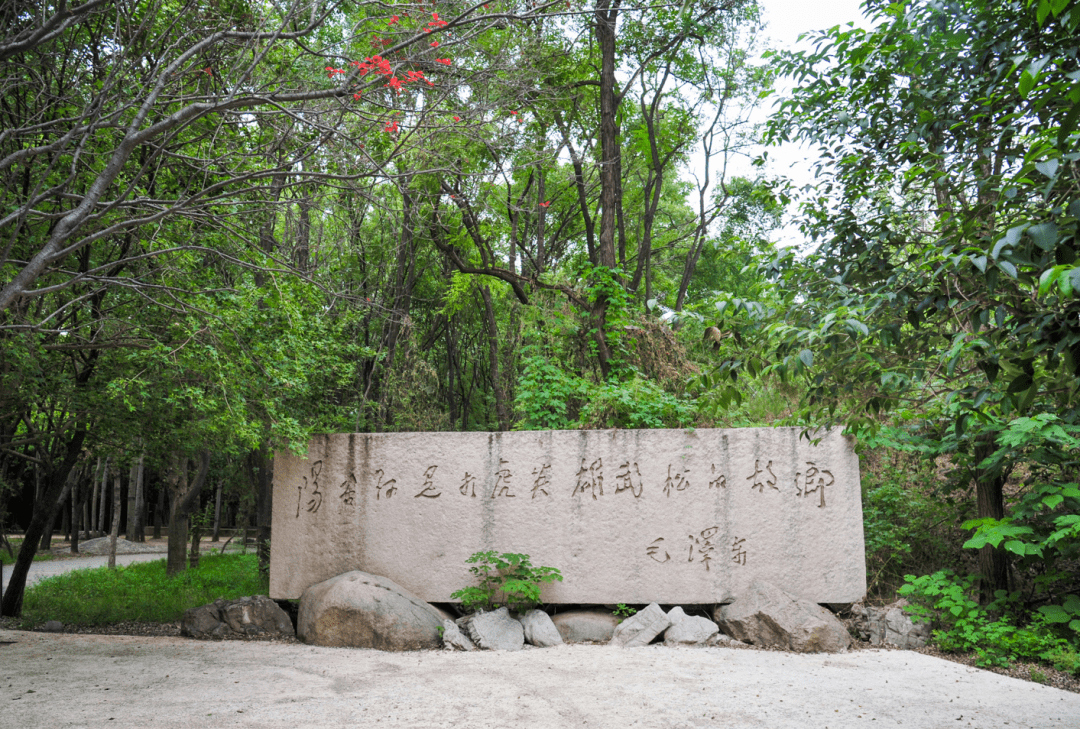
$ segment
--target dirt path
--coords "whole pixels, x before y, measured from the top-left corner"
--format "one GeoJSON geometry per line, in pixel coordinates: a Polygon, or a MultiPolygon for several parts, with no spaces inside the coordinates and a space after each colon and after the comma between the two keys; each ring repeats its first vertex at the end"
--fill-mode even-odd
{"type": "Polygon", "coordinates": [[[583,645],[507,653],[384,652],[251,642],[214,643],[172,638],[115,637],[0,631],[0,727],[150,727],[185,729],[196,727],[324,728],[331,727],[458,727],[469,729],[543,727],[695,729],[699,727],[793,729],[858,727],[1047,729],[1080,726],[1080,696],[910,652],[869,650],[837,655],[807,655],[727,649],[679,649],[656,646],[627,650],[583,645]]]}
{"type": "MultiPolygon", "coordinates": [[[[108,562],[108,556],[86,556],[73,559],[62,559],[38,562],[32,563],[28,573],[27,584],[29,586],[42,579],[78,569],[86,569],[107,566],[108,562]]],[[[143,554],[131,554],[117,555],[116,560],[117,565],[126,565],[138,562],[143,562],[164,559],[165,555],[161,553],[145,553],[143,554]]],[[[6,591],[13,567],[11,564],[4,567],[3,580],[4,590],[6,591]]]]}

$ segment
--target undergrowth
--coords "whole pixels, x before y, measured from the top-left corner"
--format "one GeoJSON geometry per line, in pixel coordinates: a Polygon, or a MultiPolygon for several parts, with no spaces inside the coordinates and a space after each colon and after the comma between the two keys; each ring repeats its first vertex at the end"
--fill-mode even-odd
{"type": "Polygon", "coordinates": [[[76,570],[41,580],[26,590],[20,627],[29,628],[49,620],[76,625],[101,625],[127,621],[148,622],[172,622],[178,620],[186,609],[211,602],[219,598],[232,599],[244,596],[267,593],[268,584],[259,576],[257,555],[216,554],[203,556],[197,568],[187,570],[171,578],[165,576],[165,560],[133,564],[112,570],[106,567],[76,570]]]}

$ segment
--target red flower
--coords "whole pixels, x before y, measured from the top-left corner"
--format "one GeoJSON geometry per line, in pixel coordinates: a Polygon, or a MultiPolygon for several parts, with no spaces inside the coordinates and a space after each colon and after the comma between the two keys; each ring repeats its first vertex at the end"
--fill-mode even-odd
{"type": "Polygon", "coordinates": [[[539,206],[543,208],[546,208],[550,206],[551,202],[549,201],[545,201],[539,204],[539,206]]]}
{"type": "Polygon", "coordinates": [[[399,16],[397,15],[393,15],[388,22],[388,24],[394,24],[398,22],[399,20],[399,16]]]}
{"type": "Polygon", "coordinates": [[[438,41],[433,41],[435,42],[431,42],[430,45],[432,47],[437,47],[440,45],[438,41]]]}
{"type": "Polygon", "coordinates": [[[398,121],[391,121],[386,123],[386,125],[384,128],[384,132],[389,133],[394,133],[398,132],[398,121]]]}
{"type": "Polygon", "coordinates": [[[451,66],[451,60],[447,58],[445,59],[435,59],[435,62],[438,63],[449,66],[450,64],[451,66]]]}
{"type": "Polygon", "coordinates": [[[456,122],[458,122],[461,120],[459,116],[453,116],[453,120],[456,122]]]}

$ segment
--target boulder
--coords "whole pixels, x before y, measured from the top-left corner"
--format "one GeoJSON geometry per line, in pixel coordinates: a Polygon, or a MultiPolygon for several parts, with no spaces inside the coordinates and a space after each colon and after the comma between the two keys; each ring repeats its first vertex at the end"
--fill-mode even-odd
{"type": "Polygon", "coordinates": [[[464,632],[478,648],[485,650],[507,650],[514,651],[521,650],[524,644],[524,634],[522,624],[513,618],[505,606],[494,611],[473,614],[458,623],[464,632]]]}
{"type": "Polygon", "coordinates": [[[668,628],[672,623],[658,604],[654,603],[617,625],[609,645],[629,648],[647,645],[657,636],[668,628]]]}
{"type": "Polygon", "coordinates": [[[212,638],[216,639],[239,636],[294,636],[293,624],[287,613],[274,601],[266,596],[259,595],[230,600],[219,599],[213,603],[186,610],[181,621],[181,634],[200,639],[212,638]]]}
{"type": "Polygon", "coordinates": [[[44,623],[40,628],[41,631],[46,632],[62,632],[65,626],[59,621],[51,620],[44,623]]]}
{"type": "Polygon", "coordinates": [[[351,571],[311,586],[302,594],[297,624],[298,637],[309,644],[327,646],[369,648],[390,651],[437,649],[443,644],[439,629],[443,627],[443,618],[425,602],[387,578],[360,571],[351,571]]]}
{"type": "Polygon", "coordinates": [[[676,607],[668,612],[667,616],[672,624],[664,633],[664,644],[668,646],[684,645],[691,646],[704,646],[711,637],[719,633],[719,628],[713,621],[703,617],[686,615],[681,607],[676,607]]]}
{"type": "Polygon", "coordinates": [[[453,620],[445,619],[443,622],[443,628],[442,639],[444,648],[451,651],[472,651],[477,649],[468,637],[462,633],[457,624],[453,620]]]}
{"type": "Polygon", "coordinates": [[[931,634],[930,623],[916,623],[902,610],[909,602],[901,599],[894,603],[883,607],[873,607],[858,605],[852,607],[851,611],[859,637],[876,645],[887,644],[910,649],[926,646],[931,634]]]}
{"type": "Polygon", "coordinates": [[[564,642],[569,643],[597,642],[606,643],[610,641],[620,621],[618,617],[609,612],[590,610],[572,610],[566,612],[558,613],[552,617],[552,621],[564,642]]]}
{"type": "Polygon", "coordinates": [[[563,644],[563,640],[558,630],[547,613],[541,610],[535,609],[529,611],[519,618],[524,634],[525,641],[534,646],[541,647],[550,647],[563,644]]]}
{"type": "Polygon", "coordinates": [[[714,615],[721,630],[735,639],[765,647],[773,647],[800,653],[823,652],[844,652],[851,645],[852,639],[843,625],[831,612],[817,604],[791,595],[770,583],[758,580],[751,583],[749,589],[734,602],[717,608],[714,615]]]}

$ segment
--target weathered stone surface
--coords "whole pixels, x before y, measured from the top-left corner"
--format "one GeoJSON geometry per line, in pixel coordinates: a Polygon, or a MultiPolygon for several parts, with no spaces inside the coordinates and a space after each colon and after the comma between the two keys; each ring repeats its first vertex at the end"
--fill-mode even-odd
{"type": "Polygon", "coordinates": [[[241,636],[264,635],[294,635],[294,629],[289,616],[270,598],[261,595],[244,597],[233,600],[220,599],[215,602],[186,610],[181,621],[181,634],[196,638],[223,638],[230,635],[241,636]]]}
{"type": "Polygon", "coordinates": [[[877,645],[887,644],[910,649],[925,646],[931,635],[930,623],[915,623],[902,609],[909,603],[902,599],[890,605],[879,607],[872,607],[860,605],[853,606],[851,611],[856,620],[856,626],[861,638],[877,645]]]}
{"type": "Polygon", "coordinates": [[[523,628],[525,641],[534,646],[541,647],[550,647],[563,644],[563,640],[558,630],[547,613],[541,610],[535,609],[529,611],[520,617],[519,621],[523,628]]]}
{"type": "Polygon", "coordinates": [[[610,645],[629,648],[647,645],[670,626],[671,622],[659,605],[653,603],[616,626],[610,645]]]}
{"type": "Polygon", "coordinates": [[[469,638],[463,634],[454,620],[444,619],[443,624],[444,630],[442,636],[443,645],[447,650],[456,651],[472,651],[477,649],[469,638]]]}
{"type": "Polygon", "coordinates": [[[709,647],[724,647],[738,642],[721,632],[718,632],[705,641],[705,645],[709,647]]]}
{"type": "Polygon", "coordinates": [[[682,645],[697,646],[704,646],[708,640],[719,632],[719,628],[713,621],[701,616],[687,616],[681,607],[676,607],[669,611],[667,615],[672,624],[664,633],[664,644],[670,646],[682,645]]]}
{"type": "Polygon", "coordinates": [[[560,568],[566,580],[542,585],[542,600],[549,604],[698,604],[728,602],[744,592],[754,578],[770,581],[816,602],[857,602],[866,592],[858,458],[838,430],[822,434],[818,446],[801,437],[799,427],[727,430],[638,430],[478,433],[331,434],[311,441],[306,460],[284,451],[275,457],[271,596],[295,599],[309,586],[353,569],[384,575],[427,602],[451,602],[451,593],[474,582],[465,559],[479,550],[526,552],[535,564],[560,568]]]}
{"type": "Polygon", "coordinates": [[[507,650],[514,651],[521,650],[524,644],[524,634],[522,624],[511,616],[507,608],[503,607],[493,611],[475,614],[467,616],[461,625],[463,631],[471,640],[476,647],[485,650],[507,650]]]}
{"type": "Polygon", "coordinates": [[[851,638],[841,622],[826,609],[811,601],[796,597],[768,582],[758,581],[751,585],[750,589],[733,603],[717,608],[714,615],[721,630],[732,638],[757,645],[805,653],[816,652],[844,652],[851,644],[851,638]]]}
{"type": "Polygon", "coordinates": [[[439,630],[443,625],[443,618],[425,602],[387,578],[353,570],[307,588],[301,598],[297,629],[299,639],[314,645],[369,648],[391,651],[438,649],[443,645],[439,630]]]}
{"type": "Polygon", "coordinates": [[[619,618],[611,613],[592,610],[572,610],[559,613],[552,617],[552,621],[565,643],[599,642],[606,643],[610,641],[619,622],[619,618]]]}

